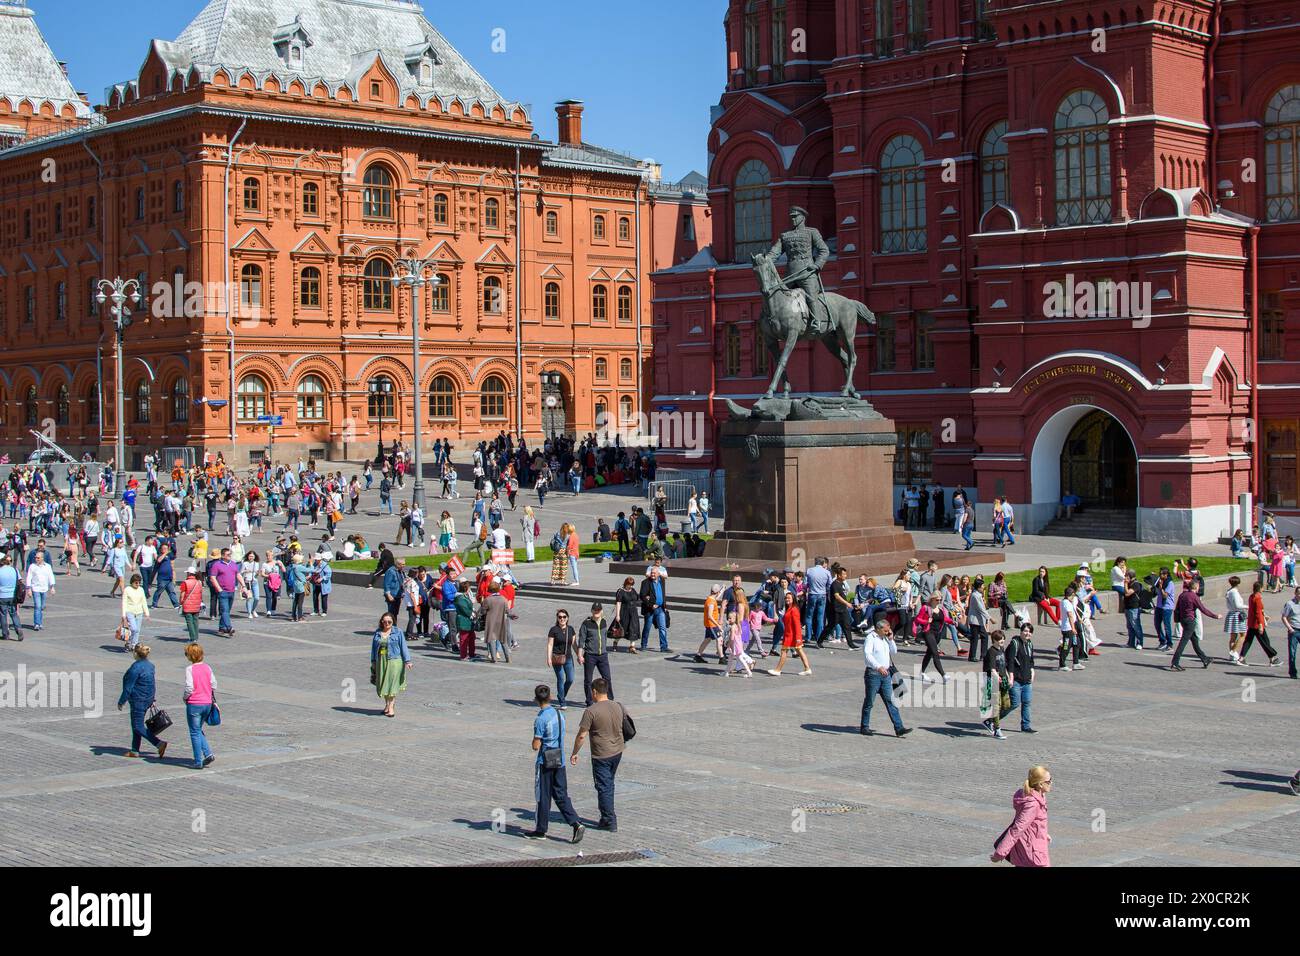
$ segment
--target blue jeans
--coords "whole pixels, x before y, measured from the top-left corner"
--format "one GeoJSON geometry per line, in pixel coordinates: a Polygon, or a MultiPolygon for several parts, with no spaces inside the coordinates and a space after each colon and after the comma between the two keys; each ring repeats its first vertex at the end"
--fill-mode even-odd
{"type": "Polygon", "coordinates": [[[128,612],[124,615],[129,631],[129,636],[126,643],[128,648],[134,647],[140,641],[140,633],[143,621],[143,615],[128,612]]]}
{"type": "Polygon", "coordinates": [[[1010,685],[1009,693],[1012,712],[1019,707],[1021,713],[1021,731],[1031,729],[1032,685],[1015,682],[1010,685]]]}
{"type": "Polygon", "coordinates": [[[1167,608],[1163,609],[1157,608],[1153,610],[1155,632],[1160,648],[1173,647],[1173,629],[1172,618],[1173,608],[1167,608]]]}
{"type": "Polygon", "coordinates": [[[8,639],[10,623],[12,625],[18,638],[22,638],[22,625],[17,612],[16,604],[13,598],[0,600],[0,633],[6,641],[8,639]]]}
{"type": "Polygon", "coordinates": [[[219,618],[219,629],[223,631],[228,632],[233,629],[230,615],[234,597],[234,592],[225,592],[223,591],[218,593],[217,599],[219,618]]]}
{"type": "Polygon", "coordinates": [[[1300,630],[1292,630],[1288,632],[1289,670],[1289,678],[1297,678],[1297,657],[1300,652],[1300,630]]]}
{"type": "Polygon", "coordinates": [[[142,737],[156,748],[163,742],[158,737],[149,731],[145,723],[145,719],[150,705],[146,703],[138,703],[134,701],[129,701],[132,742],[131,750],[139,753],[142,737]]]}
{"type": "Polygon", "coordinates": [[[569,572],[572,582],[576,584],[579,583],[578,564],[578,559],[574,556],[570,555],[568,558],[569,572]]]}
{"type": "Polygon", "coordinates": [[[154,591],[151,606],[157,608],[159,599],[162,595],[166,594],[172,603],[173,608],[179,607],[180,603],[177,591],[173,579],[168,579],[164,581],[158,581],[154,591]]]}
{"type": "Polygon", "coordinates": [[[213,755],[205,735],[203,728],[212,705],[198,705],[186,704],[186,714],[195,765],[201,765],[205,758],[213,755]]]}
{"type": "Polygon", "coordinates": [[[1128,647],[1143,648],[1144,636],[1140,608],[1124,609],[1128,635],[1128,647]]]}
{"type": "Polygon", "coordinates": [[[698,532],[699,528],[699,518],[698,514],[688,514],[691,526],[691,532],[694,533],[698,532]]]}
{"type": "Polygon", "coordinates": [[[826,594],[817,595],[807,594],[806,601],[807,626],[805,630],[805,641],[810,642],[816,640],[824,628],[826,603],[826,594]]]}
{"type": "Polygon", "coordinates": [[[572,655],[567,655],[564,664],[552,664],[556,679],[557,703],[562,705],[566,703],[567,694],[574,680],[574,667],[572,655]]]}
{"type": "Polygon", "coordinates": [[[868,729],[874,701],[877,695],[882,699],[896,732],[903,730],[904,725],[893,698],[891,677],[888,673],[883,675],[873,668],[869,668],[864,673],[864,680],[866,691],[861,713],[861,729],[868,729]]]}
{"type": "Polygon", "coordinates": [[[32,590],[31,594],[33,603],[33,622],[35,627],[39,628],[43,626],[43,614],[46,602],[48,592],[44,592],[32,590]]]}
{"type": "Polygon", "coordinates": [[[657,607],[649,614],[644,616],[644,620],[640,648],[646,649],[652,625],[657,627],[661,651],[669,650],[665,616],[663,607],[657,607]]]}
{"type": "Polygon", "coordinates": [[[564,766],[551,770],[546,769],[541,765],[540,760],[535,766],[535,790],[537,805],[535,828],[537,832],[544,833],[548,830],[551,806],[553,800],[568,825],[576,826],[581,822],[573,807],[567,792],[567,774],[564,766]]]}
{"type": "Polygon", "coordinates": [[[592,758],[593,781],[597,794],[601,826],[617,826],[617,820],[614,806],[615,776],[623,754],[620,753],[608,758],[592,758]]]}
{"type": "Polygon", "coordinates": [[[700,517],[700,530],[706,533],[709,531],[708,521],[709,517],[708,512],[701,512],[700,517]]]}
{"type": "Polygon", "coordinates": [[[972,531],[969,524],[963,524],[961,531],[961,535],[968,549],[973,548],[972,531]]]}

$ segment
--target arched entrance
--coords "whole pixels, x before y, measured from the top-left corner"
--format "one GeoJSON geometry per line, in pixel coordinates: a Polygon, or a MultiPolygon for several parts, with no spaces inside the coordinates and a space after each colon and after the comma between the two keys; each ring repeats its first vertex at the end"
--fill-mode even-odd
{"type": "Polygon", "coordinates": [[[543,440],[554,436],[565,436],[571,433],[572,402],[567,397],[567,384],[563,376],[557,372],[543,372],[542,377],[542,391],[541,395],[543,440]]]}
{"type": "Polygon", "coordinates": [[[1085,415],[1073,426],[1065,440],[1060,455],[1060,483],[1063,493],[1071,491],[1080,497],[1085,507],[1130,509],[1137,507],[1136,453],[1127,433],[1117,420],[1104,411],[1095,410],[1085,415]]]}
{"type": "Polygon", "coordinates": [[[1039,430],[1032,447],[1030,469],[1033,525],[1040,529],[1052,522],[1063,494],[1071,491],[1081,499],[1084,513],[1091,518],[1086,522],[1055,523],[1048,533],[1072,533],[1075,525],[1080,533],[1090,533],[1094,518],[1114,527],[1097,527],[1097,536],[1136,537],[1138,533],[1138,460],[1134,443],[1122,422],[1105,410],[1093,405],[1081,404],[1062,408],[1047,419],[1039,430]]]}

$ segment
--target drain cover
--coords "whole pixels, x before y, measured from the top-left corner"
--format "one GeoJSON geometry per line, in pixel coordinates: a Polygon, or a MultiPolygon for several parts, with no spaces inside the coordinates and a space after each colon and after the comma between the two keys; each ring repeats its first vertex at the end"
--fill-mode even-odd
{"type": "Polygon", "coordinates": [[[617,863],[634,862],[653,858],[655,853],[646,850],[600,853],[588,855],[516,860],[502,862],[473,864],[472,867],[557,867],[610,864],[617,863]]]}
{"type": "Polygon", "coordinates": [[[852,812],[864,809],[862,806],[831,802],[818,802],[795,808],[798,810],[808,813],[835,814],[852,812]]]}

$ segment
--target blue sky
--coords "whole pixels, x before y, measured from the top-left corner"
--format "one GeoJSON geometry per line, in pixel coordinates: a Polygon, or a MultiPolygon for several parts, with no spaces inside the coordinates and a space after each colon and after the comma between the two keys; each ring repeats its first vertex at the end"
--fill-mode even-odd
{"type": "MultiPolygon", "coordinates": [[[[664,164],[665,178],[678,179],[694,169],[706,172],[709,107],[718,100],[725,78],[725,48],[722,21],[726,6],[721,0],[670,0],[654,5],[614,0],[566,0],[562,3],[539,3],[534,0],[480,0],[476,3],[424,1],[425,14],[505,97],[532,104],[535,127],[544,138],[556,138],[555,101],[575,98],[585,101],[584,140],[664,164]],[[492,30],[505,29],[506,52],[492,52],[492,30]]],[[[92,103],[102,103],[105,86],[134,77],[152,38],[173,39],[203,6],[207,0],[28,0],[55,54],[67,63],[76,88],[89,92],[92,103]]]]}

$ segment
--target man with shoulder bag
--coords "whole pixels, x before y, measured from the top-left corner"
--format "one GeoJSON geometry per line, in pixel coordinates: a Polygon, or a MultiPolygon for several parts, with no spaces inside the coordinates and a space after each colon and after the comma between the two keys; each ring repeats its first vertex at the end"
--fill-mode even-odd
{"type": "Polygon", "coordinates": [[[630,727],[634,735],[635,728],[623,705],[608,699],[608,684],[602,677],[591,682],[594,701],[584,712],[572,751],[571,762],[576,766],[584,740],[590,735],[593,781],[597,792],[600,818],[596,828],[617,833],[617,819],[614,806],[615,778],[625,746],[625,727],[630,727]]]}
{"type": "Polygon", "coordinates": [[[574,809],[567,793],[567,780],[563,749],[564,729],[564,715],[550,703],[551,692],[547,685],[540,684],[535,687],[535,702],[540,710],[534,722],[532,748],[537,754],[535,765],[535,791],[537,802],[535,828],[524,835],[531,839],[544,839],[547,833],[552,799],[573,831],[570,843],[577,844],[582,840],[585,830],[574,809]]]}

